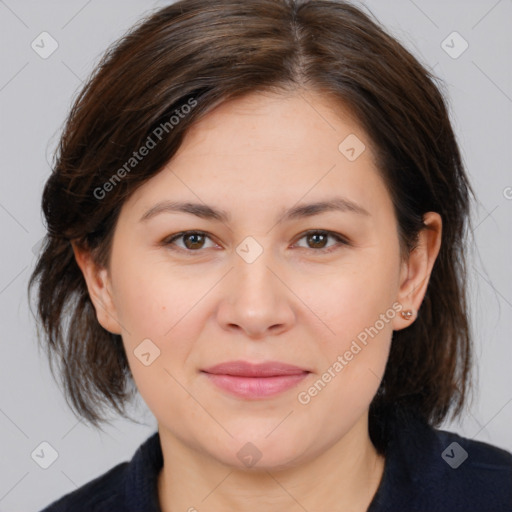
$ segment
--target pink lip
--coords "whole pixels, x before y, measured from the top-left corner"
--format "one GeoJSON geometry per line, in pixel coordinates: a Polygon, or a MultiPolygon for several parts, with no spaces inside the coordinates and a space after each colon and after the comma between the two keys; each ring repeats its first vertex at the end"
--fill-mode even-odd
{"type": "Polygon", "coordinates": [[[212,383],[218,387],[234,395],[246,398],[264,398],[277,394],[293,387],[311,372],[293,365],[277,362],[270,362],[259,364],[253,364],[243,361],[230,361],[202,370],[212,383]]]}

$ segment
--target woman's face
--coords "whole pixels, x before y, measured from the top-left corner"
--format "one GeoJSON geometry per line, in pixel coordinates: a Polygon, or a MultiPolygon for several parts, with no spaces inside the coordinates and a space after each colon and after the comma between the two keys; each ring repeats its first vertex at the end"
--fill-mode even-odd
{"type": "Polygon", "coordinates": [[[401,287],[406,273],[399,256],[399,241],[391,199],[375,166],[368,137],[351,118],[323,97],[303,91],[287,96],[255,94],[219,106],[189,131],[180,149],[165,169],[138,189],[123,206],[114,235],[109,273],[104,275],[111,300],[104,300],[103,325],[122,335],[129,363],[138,389],[158,421],[161,431],[191,449],[233,466],[287,467],[317,456],[359,426],[381,382],[389,351],[392,331],[408,325],[397,312],[410,306],[401,287]],[[270,371],[275,377],[230,377],[224,368],[216,378],[203,370],[233,360],[255,363],[278,362],[299,368],[287,376],[277,367],[270,371]],[[170,239],[184,231],[198,232],[170,239]],[[181,208],[176,203],[196,205],[181,208]]]}

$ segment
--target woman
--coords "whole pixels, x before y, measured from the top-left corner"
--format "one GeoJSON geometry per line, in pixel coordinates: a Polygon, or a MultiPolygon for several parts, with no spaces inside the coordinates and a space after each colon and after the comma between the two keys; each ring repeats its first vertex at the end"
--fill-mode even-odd
{"type": "Polygon", "coordinates": [[[348,3],[331,1],[241,0],[183,0],[162,9],[138,25],[107,53],[74,105],[62,136],[58,160],[44,190],[43,205],[49,234],[30,283],[38,286],[38,310],[51,360],[59,362],[68,399],[76,412],[94,425],[99,425],[107,408],[123,413],[135,386],[158,421],[158,431],[142,445],[132,458],[44,509],[53,512],[65,510],[224,511],[372,511],[512,510],[512,453],[435,428],[451,413],[461,415],[470,389],[471,338],[466,309],[464,243],[468,230],[471,191],[443,99],[430,73],[369,17],[348,3]]]}

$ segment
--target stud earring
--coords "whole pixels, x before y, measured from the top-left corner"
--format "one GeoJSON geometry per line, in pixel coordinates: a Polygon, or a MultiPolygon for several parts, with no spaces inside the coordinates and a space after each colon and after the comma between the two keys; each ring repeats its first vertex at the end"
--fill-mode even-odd
{"type": "Polygon", "coordinates": [[[402,317],[406,320],[410,320],[410,319],[413,315],[413,311],[411,310],[406,310],[401,312],[402,317]]]}

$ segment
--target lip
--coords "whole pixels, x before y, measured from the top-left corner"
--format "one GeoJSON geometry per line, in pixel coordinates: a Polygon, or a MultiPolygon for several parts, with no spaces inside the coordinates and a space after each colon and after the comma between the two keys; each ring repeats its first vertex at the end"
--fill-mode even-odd
{"type": "Polygon", "coordinates": [[[283,392],[295,386],[311,372],[305,369],[296,366],[275,361],[255,364],[243,361],[229,361],[201,370],[212,383],[222,390],[239,397],[250,399],[267,398],[283,392]]]}
{"type": "Polygon", "coordinates": [[[221,363],[211,367],[201,370],[209,374],[239,376],[244,377],[267,377],[282,376],[299,375],[309,370],[277,361],[273,361],[262,363],[252,363],[240,360],[221,363]]]}

